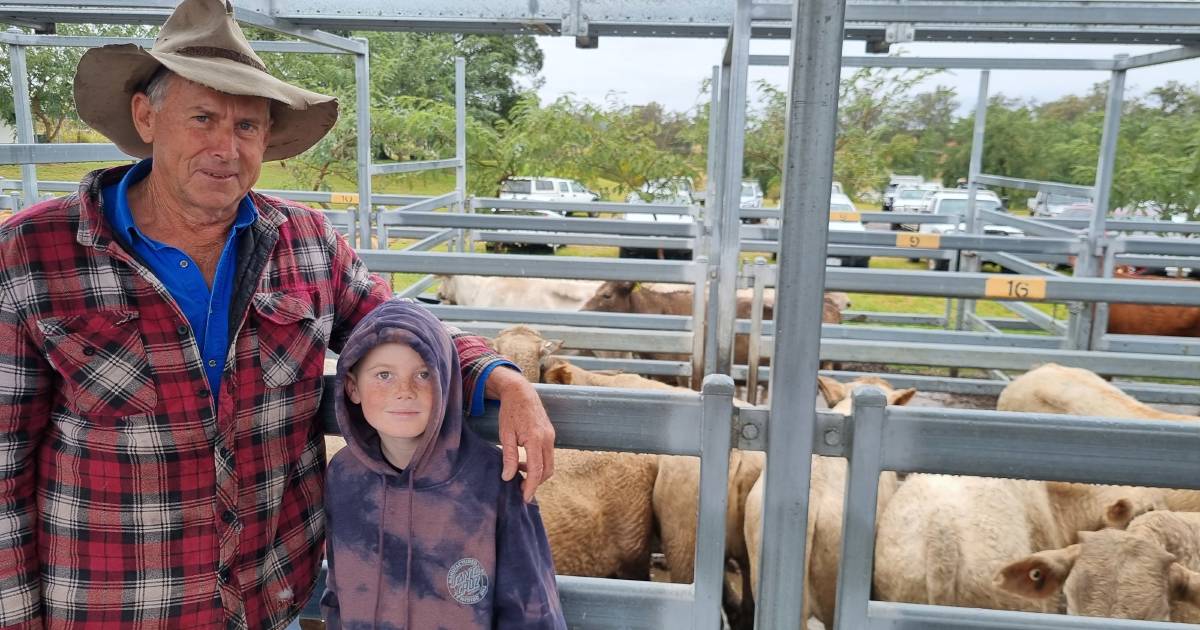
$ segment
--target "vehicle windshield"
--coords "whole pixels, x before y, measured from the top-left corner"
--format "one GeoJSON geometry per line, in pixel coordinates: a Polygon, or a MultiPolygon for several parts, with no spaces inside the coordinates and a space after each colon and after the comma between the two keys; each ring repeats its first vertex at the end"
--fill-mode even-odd
{"type": "MultiPolygon", "coordinates": [[[[965,213],[967,210],[967,199],[963,198],[949,198],[941,201],[938,207],[938,213],[965,213]]],[[[997,211],[1000,205],[994,200],[986,198],[976,198],[976,209],[997,211]]]]}
{"type": "Polygon", "coordinates": [[[841,202],[831,202],[830,207],[831,212],[854,212],[857,210],[853,205],[841,202]]]}
{"type": "Polygon", "coordinates": [[[510,193],[529,194],[531,191],[531,180],[505,180],[501,185],[501,192],[510,193]]]}
{"type": "Polygon", "coordinates": [[[754,186],[751,184],[742,184],[741,191],[741,197],[756,197],[756,192],[754,186]]]}
{"type": "Polygon", "coordinates": [[[919,200],[925,197],[927,191],[916,189],[906,189],[899,192],[899,199],[915,200],[919,200]]]}

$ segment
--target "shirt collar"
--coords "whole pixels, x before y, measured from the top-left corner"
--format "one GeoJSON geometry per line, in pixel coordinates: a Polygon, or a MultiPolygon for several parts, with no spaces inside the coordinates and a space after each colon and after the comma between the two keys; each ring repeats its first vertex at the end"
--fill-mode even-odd
{"type": "MultiPolygon", "coordinates": [[[[131,243],[138,238],[155,249],[160,249],[163,245],[145,235],[137,226],[133,219],[131,209],[128,202],[128,189],[150,174],[152,167],[152,157],[139,162],[127,171],[118,184],[115,207],[112,219],[112,226],[115,234],[128,235],[131,243]]],[[[259,215],[249,193],[240,200],[232,229],[235,234],[254,223],[259,215]]]]}

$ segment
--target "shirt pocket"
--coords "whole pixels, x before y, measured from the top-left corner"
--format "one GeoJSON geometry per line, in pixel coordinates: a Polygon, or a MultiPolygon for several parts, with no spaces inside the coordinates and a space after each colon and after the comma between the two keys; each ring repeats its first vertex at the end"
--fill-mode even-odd
{"type": "Polygon", "coordinates": [[[326,344],[309,296],[303,293],[274,293],[256,293],[252,300],[257,319],[258,348],[265,386],[272,388],[287,386],[305,379],[317,379],[322,373],[326,344]]]}
{"type": "Polygon", "coordinates": [[[78,414],[89,419],[116,418],[153,412],[158,402],[155,382],[138,324],[139,314],[133,311],[103,311],[81,315],[37,320],[37,325],[44,338],[47,358],[62,379],[65,404],[78,414]]]}

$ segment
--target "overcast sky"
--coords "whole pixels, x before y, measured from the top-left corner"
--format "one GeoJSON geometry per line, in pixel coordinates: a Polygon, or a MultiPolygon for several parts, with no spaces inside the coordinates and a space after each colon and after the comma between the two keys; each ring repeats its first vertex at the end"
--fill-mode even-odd
{"type": "MultiPolygon", "coordinates": [[[[712,66],[720,61],[725,40],[707,39],[601,37],[598,50],[575,49],[573,37],[538,37],[545,56],[540,95],[545,102],[567,93],[599,103],[611,93],[630,105],[657,101],[672,110],[685,111],[696,106],[701,82],[712,75],[712,66]]],[[[1153,46],[1023,44],[984,44],[911,43],[902,45],[908,56],[1034,57],[1109,59],[1120,53],[1134,55],[1165,49],[1153,46]]],[[[1108,72],[1012,71],[991,71],[990,92],[1046,102],[1068,94],[1085,94],[1094,83],[1108,79],[1108,72]]],[[[1128,71],[1126,80],[1127,94],[1139,94],[1173,79],[1193,84],[1200,80],[1200,58],[1187,61],[1128,71]]],[[[939,84],[956,89],[963,112],[972,109],[977,92],[979,71],[973,70],[946,71],[928,80],[927,90],[939,84]]],[[[781,87],[786,84],[786,67],[751,67],[750,80],[765,79],[781,87]]],[[[787,54],[788,42],[756,40],[751,43],[751,54],[787,54]]],[[[842,52],[847,55],[864,55],[864,42],[847,41],[842,52]]]]}

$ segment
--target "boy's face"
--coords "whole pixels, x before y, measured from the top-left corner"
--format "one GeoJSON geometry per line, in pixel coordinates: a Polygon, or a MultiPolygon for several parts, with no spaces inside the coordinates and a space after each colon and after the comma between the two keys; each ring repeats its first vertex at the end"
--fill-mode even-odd
{"type": "Polygon", "coordinates": [[[434,376],[418,353],[406,344],[384,343],[374,348],[348,373],[345,384],[346,394],[352,402],[360,405],[366,420],[382,436],[388,438],[415,438],[423,433],[433,412],[435,391],[434,376]]]}

